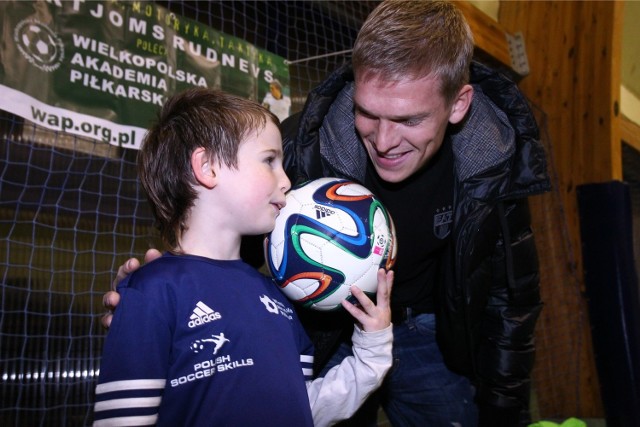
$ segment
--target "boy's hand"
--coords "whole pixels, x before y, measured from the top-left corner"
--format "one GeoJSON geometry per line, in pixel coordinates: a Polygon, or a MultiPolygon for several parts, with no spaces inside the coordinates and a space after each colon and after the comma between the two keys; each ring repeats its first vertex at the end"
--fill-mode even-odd
{"type": "MultiPolygon", "coordinates": [[[[119,267],[116,277],[112,283],[111,290],[103,295],[103,305],[108,311],[101,319],[102,326],[107,329],[109,328],[113,317],[113,313],[120,301],[120,296],[116,291],[116,287],[126,276],[136,270],[140,267],[140,262],[135,258],[131,258],[119,267]]],[[[161,256],[161,252],[155,249],[150,249],[145,253],[144,260],[147,263],[161,256]]]]}
{"type": "Polygon", "coordinates": [[[360,305],[359,307],[345,300],[342,301],[342,305],[359,323],[365,332],[371,332],[384,329],[390,325],[391,321],[390,298],[394,275],[393,271],[387,271],[382,268],[378,270],[378,283],[376,300],[378,304],[374,304],[368,296],[360,289],[356,286],[351,287],[353,296],[357,299],[360,305]]]}

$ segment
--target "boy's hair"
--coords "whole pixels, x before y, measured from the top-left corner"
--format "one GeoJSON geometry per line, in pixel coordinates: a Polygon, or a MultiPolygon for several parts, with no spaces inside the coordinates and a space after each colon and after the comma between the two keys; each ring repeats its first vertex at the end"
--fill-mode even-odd
{"type": "Polygon", "coordinates": [[[469,69],[474,47],[472,33],[462,13],[451,3],[444,1],[406,0],[385,0],[369,16],[358,34],[353,51],[352,61],[355,75],[359,78],[376,77],[390,81],[408,78],[419,78],[430,76],[438,78],[441,84],[440,91],[447,102],[452,102],[460,89],[469,79],[469,69]]]}
{"type": "Polygon", "coordinates": [[[252,132],[260,132],[270,120],[278,127],[279,121],[277,117],[255,102],[216,90],[201,88],[193,88],[175,95],[166,102],[159,113],[157,122],[147,131],[137,158],[139,177],[147,196],[163,240],[171,250],[179,252],[181,237],[186,228],[186,220],[195,201],[197,194],[194,188],[196,184],[191,164],[191,155],[198,147],[204,147],[213,165],[225,165],[230,168],[237,168],[237,154],[239,144],[252,132]]]}

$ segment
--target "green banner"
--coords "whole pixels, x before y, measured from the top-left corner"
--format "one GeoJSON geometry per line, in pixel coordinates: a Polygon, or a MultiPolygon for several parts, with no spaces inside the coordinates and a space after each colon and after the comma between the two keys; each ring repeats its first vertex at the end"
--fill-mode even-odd
{"type": "Polygon", "coordinates": [[[146,130],[155,117],[159,108],[171,94],[196,86],[216,88],[263,103],[282,119],[288,116],[291,104],[289,94],[289,71],[285,59],[190,19],[176,15],[165,8],[149,2],[92,1],[75,0],[71,1],[0,1],[0,20],[2,39],[0,50],[0,108],[46,127],[130,148],[138,148],[146,130]]]}

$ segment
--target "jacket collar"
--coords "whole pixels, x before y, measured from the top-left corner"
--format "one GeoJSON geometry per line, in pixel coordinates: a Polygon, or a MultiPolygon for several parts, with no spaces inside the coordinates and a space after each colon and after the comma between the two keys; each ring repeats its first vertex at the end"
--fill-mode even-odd
{"type": "MultiPolygon", "coordinates": [[[[461,182],[473,182],[491,180],[491,186],[477,186],[478,191],[475,196],[482,199],[498,198],[502,200],[540,193],[550,188],[543,147],[540,141],[536,122],[525,98],[514,83],[484,65],[473,62],[471,70],[474,98],[468,115],[460,126],[450,127],[448,134],[452,140],[457,179],[461,182]]],[[[339,69],[315,91],[316,101],[324,104],[319,108],[325,112],[318,130],[321,157],[338,175],[364,183],[367,161],[367,154],[355,130],[354,121],[353,95],[354,89],[353,76],[350,66],[346,65],[339,69]],[[321,141],[332,141],[330,146],[321,141]]],[[[300,129],[308,133],[314,129],[300,129]]]]}

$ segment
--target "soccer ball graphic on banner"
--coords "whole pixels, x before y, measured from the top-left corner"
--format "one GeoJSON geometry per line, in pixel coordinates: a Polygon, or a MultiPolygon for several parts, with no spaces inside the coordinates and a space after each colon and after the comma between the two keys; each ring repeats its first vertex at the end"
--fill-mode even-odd
{"type": "Polygon", "coordinates": [[[25,27],[21,35],[21,40],[23,45],[31,54],[34,59],[42,63],[51,63],[58,53],[57,48],[57,42],[50,30],[44,25],[31,24],[25,27]]]}
{"type": "Polygon", "coordinates": [[[361,185],[347,180],[335,178],[322,178],[305,183],[293,189],[287,194],[286,205],[280,212],[274,229],[265,240],[265,252],[266,264],[274,280],[289,299],[308,308],[325,311],[341,308],[341,300],[347,298],[352,302],[356,302],[349,289],[354,284],[371,296],[375,294],[377,287],[377,272],[379,268],[391,268],[395,260],[396,247],[394,227],[390,215],[378,199],[367,189],[361,185]]]}
{"type": "Polygon", "coordinates": [[[18,49],[27,61],[44,71],[49,72],[56,70],[60,65],[64,58],[64,46],[60,37],[45,24],[33,18],[27,18],[16,24],[14,31],[14,40],[18,49]]]}

